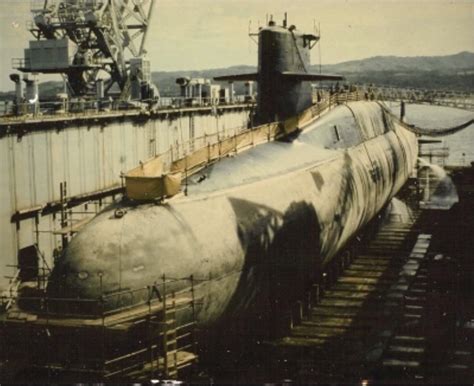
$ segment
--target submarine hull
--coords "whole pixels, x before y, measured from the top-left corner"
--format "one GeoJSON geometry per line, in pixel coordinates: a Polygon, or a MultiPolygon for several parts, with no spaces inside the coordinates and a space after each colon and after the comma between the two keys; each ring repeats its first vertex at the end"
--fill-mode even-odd
{"type": "MultiPolygon", "coordinates": [[[[188,196],[177,197],[162,205],[147,204],[136,206],[118,205],[127,213],[121,218],[114,216],[115,206],[101,214],[73,238],[61,261],[54,268],[48,288],[49,297],[98,298],[103,290],[107,293],[140,287],[159,281],[163,275],[170,279],[194,276],[196,296],[202,300],[196,310],[197,321],[204,325],[260,309],[274,297],[289,302],[320,274],[326,265],[362,227],[370,221],[402,187],[414,167],[417,156],[417,138],[392,120],[377,103],[357,102],[338,108],[312,124],[293,142],[274,142],[258,146],[232,158],[224,159],[203,172],[199,182],[190,181],[188,196]]],[[[168,286],[168,291],[186,291],[186,282],[177,281],[168,286]]],[[[108,303],[105,308],[113,309],[124,305],[108,303]]]]}

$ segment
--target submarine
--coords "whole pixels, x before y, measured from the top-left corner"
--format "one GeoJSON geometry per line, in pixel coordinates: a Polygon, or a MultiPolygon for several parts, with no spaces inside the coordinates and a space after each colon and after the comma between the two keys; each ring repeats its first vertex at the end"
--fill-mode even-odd
{"type": "MultiPolygon", "coordinates": [[[[76,299],[91,300],[148,286],[159,300],[164,295],[156,284],[167,277],[166,292],[178,294],[189,291],[190,281],[182,278],[193,278],[192,290],[198,302],[192,316],[200,326],[226,325],[227,321],[250,314],[264,320],[272,317],[271,309],[292,303],[309,286],[320,278],[329,263],[390,201],[408,180],[417,160],[417,138],[380,104],[373,101],[354,101],[339,104],[330,110],[308,120],[289,133],[282,131],[275,140],[257,145],[211,163],[183,180],[183,193],[160,202],[136,202],[126,197],[102,211],[73,237],[53,267],[46,288],[49,311],[56,322],[80,313],[76,299]]],[[[277,127],[313,106],[311,81],[338,81],[340,76],[309,73],[310,51],[320,37],[300,32],[285,20],[281,26],[272,21],[259,30],[258,72],[251,74],[238,74],[215,78],[222,81],[258,81],[257,106],[253,120],[257,126],[276,122],[277,127]]],[[[141,306],[150,292],[134,296],[116,296],[114,301],[101,301],[101,310],[111,314],[141,306]]],[[[21,293],[17,305],[26,313],[40,313],[38,302],[22,299],[21,293]]],[[[191,317],[189,311],[177,315],[178,323],[187,323],[191,317]]]]}
{"type": "MultiPolygon", "coordinates": [[[[333,257],[383,208],[405,183],[415,165],[417,157],[417,137],[404,128],[375,101],[358,101],[341,104],[329,112],[299,128],[295,134],[257,146],[209,165],[186,180],[186,195],[179,195],[161,204],[151,203],[136,205],[124,200],[100,213],[74,237],[53,269],[47,291],[50,298],[95,298],[100,295],[97,277],[101,277],[100,291],[110,293],[154,283],[165,275],[170,278],[194,277],[200,281],[195,290],[202,302],[197,311],[197,322],[208,324],[226,316],[244,313],[266,298],[265,290],[289,295],[318,277],[333,257]],[[283,275],[289,287],[273,288],[269,281],[284,282],[283,275]]],[[[259,87],[255,120],[259,124],[287,119],[312,105],[311,80],[341,80],[340,76],[309,73],[310,50],[318,40],[317,36],[300,32],[285,21],[281,27],[273,21],[259,31],[258,73],[224,76],[215,79],[233,81],[255,79],[259,87]]],[[[187,283],[177,282],[167,288],[176,292],[185,290],[187,283]]]]}

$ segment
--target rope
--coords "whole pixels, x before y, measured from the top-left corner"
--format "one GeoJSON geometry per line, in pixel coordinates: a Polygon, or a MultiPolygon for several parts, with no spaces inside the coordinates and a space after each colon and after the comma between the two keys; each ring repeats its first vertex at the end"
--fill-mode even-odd
{"type": "Polygon", "coordinates": [[[401,125],[406,129],[418,135],[428,136],[433,137],[439,137],[454,134],[468,127],[474,123],[474,118],[469,120],[462,124],[452,127],[436,129],[426,128],[419,127],[413,124],[409,124],[400,120],[399,117],[394,114],[384,105],[379,103],[383,110],[393,118],[401,125]]]}
{"type": "Polygon", "coordinates": [[[464,129],[474,123],[474,119],[472,119],[460,125],[454,127],[438,129],[421,128],[414,125],[407,124],[403,122],[402,123],[403,126],[414,133],[420,135],[435,137],[451,135],[464,129]]]}

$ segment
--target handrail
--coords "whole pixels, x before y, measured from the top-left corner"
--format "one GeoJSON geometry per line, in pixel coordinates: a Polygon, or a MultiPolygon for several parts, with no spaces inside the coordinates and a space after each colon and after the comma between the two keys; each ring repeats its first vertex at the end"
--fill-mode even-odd
{"type": "MultiPolygon", "coordinates": [[[[112,315],[148,304],[157,304],[163,301],[164,298],[171,298],[174,293],[160,294],[161,299],[157,297],[151,290],[153,287],[163,289],[162,287],[171,283],[198,281],[189,277],[178,279],[172,279],[153,283],[153,285],[132,289],[123,290],[119,292],[107,294],[103,294],[97,297],[93,298],[50,297],[43,288],[37,296],[21,296],[19,299],[10,288],[9,294],[1,295],[2,303],[11,305],[17,299],[23,302],[37,302],[45,308],[35,309],[35,312],[40,315],[47,314],[50,316],[71,316],[93,318],[98,318],[112,315]],[[59,305],[68,305],[68,311],[75,308],[79,308],[82,305],[93,307],[95,312],[91,313],[78,311],[72,312],[60,311],[56,312],[49,307],[46,309],[46,305],[50,306],[55,303],[59,305]],[[107,304],[120,303],[126,296],[131,296],[132,300],[130,303],[121,307],[115,307],[109,310],[101,310],[101,304],[107,304]],[[133,301],[133,296],[141,291],[143,300],[136,302],[133,301]]],[[[182,288],[178,293],[182,295],[191,292],[191,286],[182,288]]],[[[14,279],[19,277],[19,269],[11,282],[19,286],[19,281],[14,279]]],[[[207,277],[206,281],[211,280],[207,277]]]]}
{"type": "MultiPolygon", "coordinates": [[[[138,112],[159,112],[165,110],[176,110],[188,108],[207,108],[233,106],[247,105],[251,105],[255,102],[247,100],[244,96],[235,97],[231,100],[227,100],[222,98],[202,97],[184,98],[186,97],[163,97],[156,100],[130,101],[101,99],[103,100],[93,100],[69,99],[49,101],[40,101],[33,104],[27,102],[17,103],[13,101],[7,101],[4,112],[0,117],[4,118],[19,119],[42,117],[85,117],[93,115],[109,115],[113,112],[122,112],[127,111],[138,112]],[[18,114],[13,114],[15,110],[18,114]]],[[[13,65],[17,68],[24,66],[26,62],[22,59],[15,60],[13,65]]]]}
{"type": "MultiPolygon", "coordinates": [[[[70,100],[43,102],[33,105],[26,103],[21,103],[15,107],[17,111],[32,114],[34,118],[36,115],[48,116],[73,116],[90,115],[92,111],[98,114],[110,114],[110,112],[127,111],[142,111],[146,104],[153,106],[151,110],[159,111],[165,109],[178,109],[198,107],[228,106],[244,104],[253,105],[254,101],[245,96],[241,95],[230,99],[210,97],[195,97],[191,98],[178,96],[174,97],[163,97],[157,100],[144,101],[143,105],[118,101],[98,100],[78,101],[70,100]]],[[[435,90],[379,85],[355,84],[345,89],[335,90],[333,95],[346,95],[354,89],[360,93],[365,93],[377,99],[409,99],[422,102],[423,101],[445,104],[451,103],[456,99],[460,99],[459,103],[470,108],[474,108],[474,93],[446,90],[435,90]]],[[[18,68],[27,65],[25,58],[13,59],[14,67],[18,68]]],[[[8,104],[5,110],[0,116],[7,117],[8,109],[8,104]]],[[[29,117],[25,114],[11,116],[14,118],[29,117]]],[[[326,93],[326,89],[320,89],[318,93],[326,93]]],[[[15,104],[11,102],[11,107],[15,104]]]]}

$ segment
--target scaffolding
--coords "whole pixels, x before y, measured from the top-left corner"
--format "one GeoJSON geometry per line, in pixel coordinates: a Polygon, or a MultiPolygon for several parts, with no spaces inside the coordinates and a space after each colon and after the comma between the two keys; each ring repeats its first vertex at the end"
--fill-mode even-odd
{"type": "Polygon", "coordinates": [[[177,378],[182,371],[192,369],[197,360],[197,346],[195,333],[196,321],[194,290],[195,280],[192,276],[185,278],[171,279],[164,276],[151,285],[133,289],[120,289],[112,293],[103,292],[102,274],[98,274],[94,287],[99,289],[98,297],[71,297],[56,298],[48,296],[48,285],[54,284],[51,274],[52,270],[39,247],[41,233],[48,233],[60,238],[63,250],[75,233],[98,213],[108,195],[87,201],[68,197],[67,183],[63,181],[60,185],[60,199],[49,210],[58,214],[59,229],[40,230],[37,212],[34,216],[36,241],[30,254],[35,254],[35,265],[29,259],[26,264],[19,259],[18,264],[9,266],[15,269],[15,273],[10,279],[9,289],[0,296],[0,364],[4,361],[10,364],[6,375],[4,367],[0,369],[0,377],[5,378],[32,371],[38,372],[40,378],[48,381],[56,379],[66,380],[132,381],[159,378],[177,378]],[[177,285],[180,289],[177,294],[174,290],[177,285]]]}
{"type": "MultiPolygon", "coordinates": [[[[14,368],[18,368],[17,374],[36,372],[45,380],[142,381],[153,379],[177,379],[185,370],[192,371],[197,358],[195,278],[169,279],[163,276],[160,281],[146,287],[109,294],[101,293],[97,299],[49,298],[46,289],[36,296],[21,296],[2,319],[1,344],[4,357],[14,368]],[[167,289],[179,283],[184,289],[176,293],[167,289]]],[[[103,278],[99,275],[100,284],[103,278]]]]}

